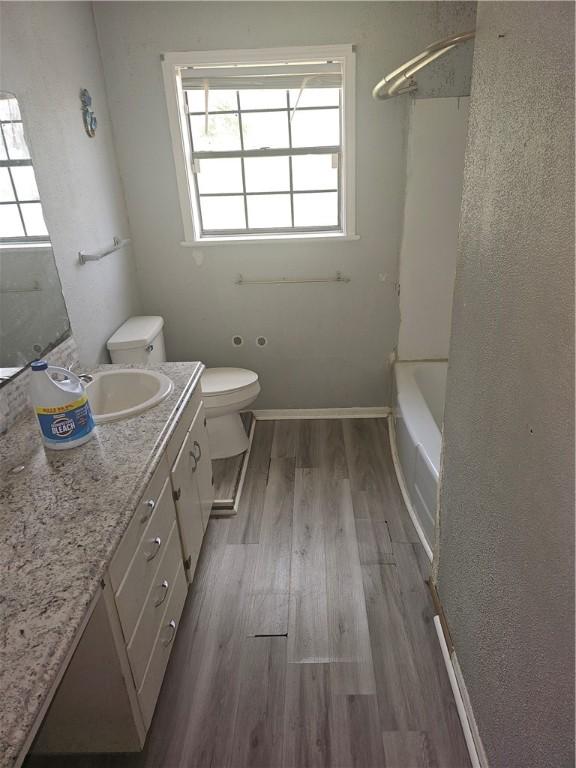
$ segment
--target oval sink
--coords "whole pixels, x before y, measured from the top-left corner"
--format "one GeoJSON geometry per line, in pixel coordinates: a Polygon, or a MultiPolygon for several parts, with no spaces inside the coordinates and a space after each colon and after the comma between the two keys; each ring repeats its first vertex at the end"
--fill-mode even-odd
{"type": "Polygon", "coordinates": [[[96,423],[103,423],[135,416],[163,401],[171,392],[173,388],[173,382],[164,374],[149,370],[129,369],[116,369],[116,370],[96,372],[93,376],[93,380],[86,385],[86,391],[94,418],[96,423]]]}

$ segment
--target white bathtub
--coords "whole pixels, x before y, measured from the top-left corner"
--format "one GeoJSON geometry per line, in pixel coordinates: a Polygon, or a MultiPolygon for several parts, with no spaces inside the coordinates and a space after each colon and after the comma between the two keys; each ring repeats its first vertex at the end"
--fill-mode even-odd
{"type": "Polygon", "coordinates": [[[395,367],[395,382],[394,437],[397,456],[396,469],[403,476],[398,479],[404,486],[416,517],[415,524],[429,557],[432,557],[440,464],[442,436],[442,426],[447,368],[447,362],[396,362],[395,367]]]}

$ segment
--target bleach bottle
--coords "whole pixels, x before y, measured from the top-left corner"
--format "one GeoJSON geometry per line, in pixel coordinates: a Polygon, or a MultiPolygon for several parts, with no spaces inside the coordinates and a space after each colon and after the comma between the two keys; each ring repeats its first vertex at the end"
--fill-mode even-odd
{"type": "Polygon", "coordinates": [[[60,450],[72,448],[87,442],[94,434],[94,422],[87,396],[82,382],[76,375],[64,368],[49,365],[44,359],[31,362],[31,398],[39,423],[45,448],[60,450]]]}

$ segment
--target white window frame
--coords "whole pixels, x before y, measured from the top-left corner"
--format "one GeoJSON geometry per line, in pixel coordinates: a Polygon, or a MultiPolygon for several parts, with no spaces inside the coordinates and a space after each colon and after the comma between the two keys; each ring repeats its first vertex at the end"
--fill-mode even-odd
{"type": "Polygon", "coordinates": [[[181,244],[185,246],[218,245],[230,243],[311,242],[322,240],[356,240],[355,159],[355,54],[352,45],[325,45],[282,48],[184,52],[170,52],[162,54],[162,67],[178,190],[183,224],[184,239],[181,244]],[[321,232],[269,234],[255,235],[251,233],[219,236],[201,236],[193,202],[195,194],[194,180],[192,176],[191,151],[184,104],[185,95],[182,86],[181,69],[197,66],[232,64],[263,64],[282,61],[291,62],[307,62],[317,59],[326,59],[341,63],[343,84],[341,148],[343,156],[341,171],[341,230],[336,232],[321,232]]]}

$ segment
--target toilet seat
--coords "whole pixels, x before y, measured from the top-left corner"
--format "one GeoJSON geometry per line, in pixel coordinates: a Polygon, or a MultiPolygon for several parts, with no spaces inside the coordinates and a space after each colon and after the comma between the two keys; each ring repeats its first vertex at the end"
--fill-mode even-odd
{"type": "Polygon", "coordinates": [[[201,376],[201,385],[202,397],[205,409],[212,458],[223,458],[239,454],[248,448],[248,440],[239,413],[253,403],[260,392],[260,386],[257,373],[249,370],[238,368],[207,368],[201,376]]]}
{"type": "Polygon", "coordinates": [[[208,418],[212,418],[241,410],[249,405],[257,396],[261,392],[257,374],[251,370],[236,368],[207,368],[201,376],[201,392],[208,418]]]}
{"type": "Polygon", "coordinates": [[[254,372],[246,369],[227,367],[219,368],[207,368],[202,375],[201,380],[201,387],[203,395],[210,397],[232,393],[246,388],[254,384],[258,384],[258,375],[254,372]]]}

